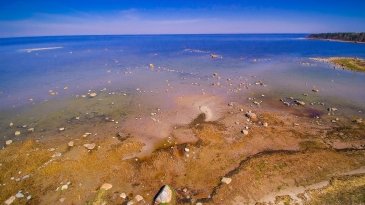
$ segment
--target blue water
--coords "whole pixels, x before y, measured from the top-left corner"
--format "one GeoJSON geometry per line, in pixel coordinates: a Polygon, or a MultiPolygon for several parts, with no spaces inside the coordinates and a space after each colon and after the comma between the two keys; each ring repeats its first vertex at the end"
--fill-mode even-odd
{"type": "Polygon", "coordinates": [[[312,57],[347,56],[365,58],[365,44],[361,44],[305,39],[306,34],[244,34],[242,35],[136,35],[114,36],[71,36],[49,37],[13,38],[0,38],[0,108],[19,106],[29,103],[29,98],[38,101],[50,98],[49,90],[61,90],[66,86],[70,87],[70,94],[74,94],[85,90],[101,88],[108,85],[107,79],[112,79],[115,87],[124,86],[128,84],[143,85],[145,81],[136,82],[114,83],[118,78],[108,75],[106,71],[111,70],[120,72],[136,69],[148,69],[148,65],[152,63],[158,66],[174,69],[188,73],[195,73],[201,76],[209,75],[213,72],[227,73],[242,72],[239,74],[257,74],[274,85],[295,88],[297,84],[303,85],[304,81],[315,86],[321,86],[331,95],[337,95],[336,90],[342,92],[337,94],[342,98],[354,97],[357,102],[365,101],[365,91],[358,89],[365,86],[365,74],[345,71],[334,71],[325,65],[319,64],[314,67],[306,68],[298,64],[312,57]],[[212,53],[220,55],[222,59],[213,60],[209,57],[212,53]],[[52,48],[45,50],[27,50],[25,49],[52,48]],[[333,86],[330,82],[334,81],[340,85],[333,86]]]}

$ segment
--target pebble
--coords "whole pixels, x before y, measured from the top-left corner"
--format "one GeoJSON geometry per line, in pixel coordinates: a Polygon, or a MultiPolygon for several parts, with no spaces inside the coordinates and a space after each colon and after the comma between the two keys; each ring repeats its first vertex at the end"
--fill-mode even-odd
{"type": "Polygon", "coordinates": [[[222,182],[226,184],[230,184],[232,180],[231,178],[223,177],[221,181],[222,182]]]}
{"type": "Polygon", "coordinates": [[[96,144],[94,143],[90,143],[92,144],[85,144],[83,145],[86,149],[91,150],[95,148],[96,144]]]}
{"type": "Polygon", "coordinates": [[[6,143],[6,145],[8,145],[12,144],[13,141],[11,140],[7,140],[6,143]]]}
{"type": "Polygon", "coordinates": [[[102,184],[103,185],[99,188],[103,190],[108,190],[112,188],[112,184],[106,183],[102,184]]]}
{"type": "Polygon", "coordinates": [[[197,205],[203,205],[203,203],[199,202],[197,203],[195,204],[197,205]]]}
{"type": "Polygon", "coordinates": [[[16,198],[15,196],[11,196],[11,197],[7,199],[4,203],[7,205],[9,205],[13,203],[16,198]]]}
{"type": "Polygon", "coordinates": [[[248,133],[248,130],[241,130],[241,133],[244,135],[248,135],[249,131],[248,133]]]}
{"type": "Polygon", "coordinates": [[[264,122],[263,125],[264,127],[268,127],[268,123],[266,122],[264,122]]]}
{"type": "Polygon", "coordinates": [[[127,195],[125,193],[121,193],[120,196],[121,198],[126,199],[127,195]]]}
{"type": "Polygon", "coordinates": [[[185,147],[187,148],[184,148],[185,153],[186,152],[189,152],[190,151],[189,148],[185,147]]]}
{"type": "Polygon", "coordinates": [[[74,145],[74,143],[75,142],[72,141],[68,142],[68,146],[71,147],[75,146],[74,145]]]}
{"type": "Polygon", "coordinates": [[[65,198],[60,198],[59,200],[62,204],[65,200],[65,198]]]}
{"type": "Polygon", "coordinates": [[[11,121],[9,125],[11,127],[14,125],[11,121]]]}
{"type": "Polygon", "coordinates": [[[34,132],[34,128],[30,128],[29,127],[28,132],[34,132]]]}
{"type": "Polygon", "coordinates": [[[172,203],[173,197],[173,191],[169,185],[164,185],[159,193],[156,195],[155,199],[154,204],[160,205],[161,204],[168,204],[172,203]]]}
{"type": "Polygon", "coordinates": [[[20,192],[19,192],[14,196],[17,198],[23,198],[24,196],[24,194],[20,192]]]}
{"type": "Polygon", "coordinates": [[[90,97],[92,98],[97,96],[97,93],[93,92],[94,93],[90,93],[89,96],[90,97]]]}
{"type": "Polygon", "coordinates": [[[304,107],[305,103],[305,102],[298,100],[293,101],[298,105],[303,105],[304,107]]]}
{"type": "Polygon", "coordinates": [[[136,195],[135,198],[136,201],[139,202],[143,200],[144,198],[140,195],[136,195]]]}
{"type": "Polygon", "coordinates": [[[20,131],[15,131],[15,136],[18,136],[22,133],[20,131]]]}
{"type": "Polygon", "coordinates": [[[68,185],[66,184],[61,186],[61,191],[66,190],[68,189],[68,185]]]}
{"type": "Polygon", "coordinates": [[[63,127],[59,128],[59,131],[64,131],[65,129],[66,128],[63,127]]]}
{"type": "Polygon", "coordinates": [[[312,89],[313,92],[319,92],[319,90],[317,89],[312,89]]]}
{"type": "Polygon", "coordinates": [[[252,111],[250,111],[246,113],[246,117],[248,117],[250,119],[254,121],[257,120],[257,115],[256,114],[251,112],[252,111]]]}

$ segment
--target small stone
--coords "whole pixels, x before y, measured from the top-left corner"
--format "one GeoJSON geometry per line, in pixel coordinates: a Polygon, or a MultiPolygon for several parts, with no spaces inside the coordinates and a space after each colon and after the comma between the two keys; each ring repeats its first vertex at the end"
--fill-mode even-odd
{"type": "Polygon", "coordinates": [[[30,128],[29,127],[28,132],[34,132],[34,128],[30,128]]]}
{"type": "Polygon", "coordinates": [[[22,133],[20,131],[15,131],[15,136],[18,136],[22,133]]]}
{"type": "Polygon", "coordinates": [[[203,203],[199,202],[197,203],[195,204],[197,205],[203,205],[203,203]]]}
{"type": "Polygon", "coordinates": [[[26,199],[29,200],[33,197],[30,195],[29,196],[28,195],[26,199]]]}
{"type": "Polygon", "coordinates": [[[126,199],[127,195],[125,193],[121,193],[120,196],[121,198],[126,199]]]}
{"type": "Polygon", "coordinates": [[[11,121],[9,125],[11,127],[14,125],[11,121]]]}
{"type": "Polygon", "coordinates": [[[250,120],[254,121],[257,120],[257,115],[256,114],[251,112],[247,112],[246,114],[246,118],[247,116],[250,120]]]}
{"type": "Polygon", "coordinates": [[[92,144],[85,144],[83,145],[86,149],[91,150],[93,150],[96,146],[96,144],[94,143],[90,143],[92,144]]]}
{"type": "Polygon", "coordinates": [[[23,198],[24,196],[24,194],[20,192],[19,192],[14,196],[17,198],[23,198]]]}
{"type": "Polygon", "coordinates": [[[304,106],[305,104],[305,102],[298,100],[293,101],[298,105],[300,105],[304,106]]]}
{"type": "Polygon", "coordinates": [[[360,118],[357,119],[353,121],[357,123],[360,124],[364,121],[360,118]]]}
{"type": "Polygon", "coordinates": [[[64,131],[65,129],[66,128],[62,127],[57,130],[61,131],[64,131]]]}
{"type": "Polygon", "coordinates": [[[186,152],[189,152],[190,151],[189,148],[185,147],[187,148],[184,148],[185,153],[186,152]]]}
{"type": "Polygon", "coordinates": [[[136,201],[139,202],[143,200],[144,198],[140,195],[136,195],[135,198],[136,201]]]}
{"type": "Polygon", "coordinates": [[[62,204],[65,200],[65,198],[60,198],[59,200],[62,204]]]}
{"type": "Polygon", "coordinates": [[[222,182],[226,184],[230,184],[232,180],[231,178],[223,177],[221,181],[222,182]]]}
{"type": "Polygon", "coordinates": [[[319,92],[319,90],[317,89],[312,89],[312,92],[319,92]]]}
{"type": "Polygon", "coordinates": [[[90,93],[89,96],[90,97],[92,98],[97,96],[97,93],[93,92],[94,93],[90,93]]]}
{"type": "Polygon", "coordinates": [[[7,205],[9,205],[13,203],[16,198],[15,196],[11,196],[11,197],[7,199],[4,203],[7,205]]]}
{"type": "Polygon", "coordinates": [[[112,188],[112,184],[106,183],[102,184],[103,185],[99,188],[103,190],[108,190],[112,188]]]}
{"type": "Polygon", "coordinates": [[[61,191],[66,190],[68,189],[68,185],[66,184],[61,186],[61,191]]]}
{"type": "Polygon", "coordinates": [[[12,144],[13,141],[11,140],[7,140],[6,143],[6,145],[8,145],[12,144]]]}
{"type": "Polygon", "coordinates": [[[160,191],[158,193],[155,198],[154,204],[158,205],[167,204],[172,204],[173,198],[173,192],[172,188],[168,185],[164,185],[160,191]]]}
{"type": "Polygon", "coordinates": [[[268,127],[268,123],[266,122],[264,122],[263,125],[264,127],[268,127]]]}
{"type": "Polygon", "coordinates": [[[63,154],[59,152],[55,152],[52,156],[52,158],[59,157],[63,156],[61,155],[63,154]]]}
{"type": "Polygon", "coordinates": [[[71,147],[75,146],[74,145],[74,143],[75,142],[72,141],[68,142],[68,146],[71,147]]]}
{"type": "Polygon", "coordinates": [[[248,135],[249,131],[248,133],[248,130],[241,130],[241,133],[244,135],[248,135]]]}

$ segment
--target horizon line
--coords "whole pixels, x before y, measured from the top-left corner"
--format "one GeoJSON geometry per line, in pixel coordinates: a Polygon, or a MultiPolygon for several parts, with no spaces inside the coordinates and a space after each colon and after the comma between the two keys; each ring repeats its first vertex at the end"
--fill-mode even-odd
{"type": "MultiPolygon", "coordinates": [[[[165,35],[163,36],[181,35],[266,35],[271,34],[275,35],[296,34],[301,35],[312,34],[314,33],[298,33],[290,32],[286,33],[284,32],[280,32],[274,33],[276,32],[270,33],[263,32],[261,33],[165,33],[157,34],[153,33],[139,34],[138,33],[132,34],[75,34],[55,35],[42,35],[36,36],[38,35],[24,36],[13,36],[1,37],[0,35],[0,39],[22,38],[34,38],[55,37],[70,37],[89,36],[158,36],[165,35]]],[[[360,32],[330,32],[333,33],[362,33],[360,32]]]]}

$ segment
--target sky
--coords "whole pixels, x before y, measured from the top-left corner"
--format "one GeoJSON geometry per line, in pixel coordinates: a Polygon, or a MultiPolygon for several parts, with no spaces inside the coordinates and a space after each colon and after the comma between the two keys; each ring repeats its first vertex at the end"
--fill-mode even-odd
{"type": "Polygon", "coordinates": [[[365,0],[242,0],[130,0],[89,0],[85,1],[77,0],[0,0],[0,37],[41,36],[66,35],[105,35],[128,34],[193,34],[248,33],[309,33],[332,32],[365,32],[365,0]]]}

